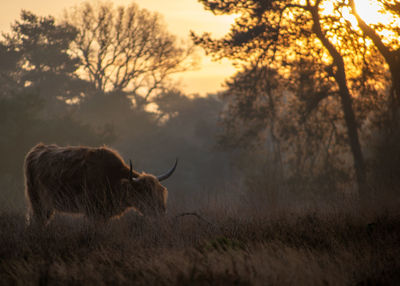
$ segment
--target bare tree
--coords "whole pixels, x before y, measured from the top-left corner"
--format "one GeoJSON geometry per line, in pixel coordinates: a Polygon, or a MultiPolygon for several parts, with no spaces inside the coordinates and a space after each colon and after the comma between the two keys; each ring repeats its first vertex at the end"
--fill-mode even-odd
{"type": "Polygon", "coordinates": [[[65,20],[79,30],[72,49],[81,59],[83,63],[82,70],[83,75],[93,83],[97,91],[105,93],[121,93],[134,99],[137,108],[145,107],[153,96],[164,87],[170,75],[187,70],[193,65],[192,48],[179,44],[176,38],[167,31],[159,15],[140,8],[133,2],[127,7],[122,6],[115,8],[111,3],[101,2],[97,4],[86,3],[75,7],[65,14],[65,20]]]}

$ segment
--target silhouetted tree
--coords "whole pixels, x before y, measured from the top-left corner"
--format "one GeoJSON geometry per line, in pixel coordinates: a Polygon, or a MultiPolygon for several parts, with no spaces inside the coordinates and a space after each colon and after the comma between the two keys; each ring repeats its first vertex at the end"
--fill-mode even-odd
{"type": "MultiPolygon", "coordinates": [[[[251,166],[256,160],[260,165],[254,173],[248,172],[252,180],[256,180],[256,175],[271,178],[265,181],[271,196],[274,188],[278,194],[283,186],[291,182],[296,182],[291,190],[317,191],[321,194],[333,193],[342,182],[349,177],[342,175],[346,170],[343,160],[347,150],[342,116],[339,102],[336,97],[330,95],[332,83],[324,82],[323,75],[317,71],[322,67],[313,61],[303,59],[297,66],[292,65],[293,70],[288,74],[283,75],[273,69],[265,67],[255,67],[249,68],[237,74],[227,82],[228,89],[221,94],[226,106],[221,118],[224,128],[224,132],[219,141],[224,148],[239,148],[243,154],[242,165],[251,166]],[[267,170],[269,174],[260,174],[260,170],[267,170]]],[[[244,170],[249,167],[238,166],[244,170]]],[[[252,187],[254,193],[257,188],[252,187]]]]}
{"type": "Polygon", "coordinates": [[[1,62],[0,69],[0,86],[2,87],[0,90],[0,98],[8,97],[11,96],[12,92],[17,92],[20,86],[19,81],[20,76],[18,66],[20,61],[21,53],[17,51],[12,47],[0,41],[0,58],[1,62]]]}
{"type": "Polygon", "coordinates": [[[46,17],[39,17],[28,11],[21,11],[21,20],[15,22],[12,26],[11,32],[4,35],[3,45],[10,51],[19,55],[17,67],[19,83],[25,90],[30,89],[32,93],[39,93],[43,99],[46,106],[46,113],[58,114],[64,109],[67,100],[79,98],[81,94],[85,89],[88,84],[84,81],[78,78],[75,72],[79,66],[80,62],[79,58],[74,57],[69,54],[68,50],[72,41],[76,37],[77,32],[72,26],[65,24],[56,24],[54,18],[50,16],[46,17]]]}
{"type": "MultiPolygon", "coordinates": [[[[313,85],[316,89],[306,91],[305,95],[309,97],[309,112],[332,96],[337,97],[340,101],[340,110],[346,128],[347,142],[352,154],[355,172],[360,194],[365,194],[367,190],[366,181],[366,166],[359,138],[359,129],[365,114],[357,118],[355,109],[360,107],[354,105],[354,98],[350,89],[356,86],[349,83],[349,75],[353,76],[350,68],[345,66],[352,61],[358,61],[353,67],[361,68],[362,57],[355,56],[351,57],[351,53],[359,53],[355,47],[365,43],[347,33],[349,23],[344,18],[339,6],[332,2],[333,8],[331,14],[323,13],[327,1],[318,0],[314,1],[309,0],[301,2],[288,0],[282,1],[242,1],[238,0],[222,1],[214,1],[200,0],[206,8],[216,14],[229,14],[236,13],[240,15],[232,26],[230,31],[224,38],[215,40],[207,33],[201,36],[192,34],[194,41],[216,57],[226,57],[240,61],[245,66],[272,66],[281,73],[293,76],[294,73],[289,72],[294,67],[302,66],[301,59],[307,59],[320,66],[318,70],[319,86],[313,85]]],[[[301,91],[301,86],[293,85],[301,91]]],[[[290,85],[290,77],[286,83],[290,85]]]]}
{"type": "Polygon", "coordinates": [[[193,50],[178,44],[176,38],[167,31],[159,15],[140,8],[134,2],[127,7],[121,6],[116,8],[110,3],[101,2],[97,4],[86,2],[80,6],[76,7],[66,14],[66,21],[78,29],[78,35],[74,41],[73,51],[83,62],[82,71],[86,77],[93,83],[97,91],[102,93],[121,94],[133,98],[137,108],[143,108],[150,102],[152,97],[169,83],[168,78],[171,74],[187,70],[191,66],[191,62],[187,59],[193,50]]]}

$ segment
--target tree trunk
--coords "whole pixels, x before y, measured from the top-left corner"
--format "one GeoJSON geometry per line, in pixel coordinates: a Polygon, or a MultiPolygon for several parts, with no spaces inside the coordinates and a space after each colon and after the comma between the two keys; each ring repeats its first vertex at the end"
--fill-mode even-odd
{"type": "Polygon", "coordinates": [[[313,21],[313,31],[319,39],[323,45],[328,51],[333,60],[333,64],[336,68],[334,76],[339,88],[339,92],[341,100],[342,109],[344,114],[350,148],[352,153],[354,166],[358,187],[359,195],[366,196],[367,191],[366,176],[366,170],[365,163],[359,139],[357,125],[351,97],[347,84],[346,73],[343,58],[332,43],[329,40],[322,31],[322,28],[320,22],[320,18],[317,4],[316,6],[308,6],[308,9],[312,15],[313,21]]]}
{"type": "Polygon", "coordinates": [[[392,87],[391,96],[391,101],[390,103],[391,107],[392,121],[394,124],[394,128],[398,129],[397,128],[399,123],[398,120],[400,109],[400,49],[396,50],[396,51],[391,53],[392,59],[391,61],[387,62],[388,63],[391,74],[392,87]]]}
{"type": "Polygon", "coordinates": [[[367,190],[366,179],[366,170],[364,158],[362,152],[358,134],[358,130],[355,116],[352,103],[352,99],[349,91],[347,86],[346,73],[345,75],[344,64],[343,67],[338,69],[335,75],[336,82],[338,83],[342,107],[344,114],[345,121],[347,128],[347,132],[350,146],[353,157],[354,165],[359,192],[362,195],[366,195],[367,190]]]}

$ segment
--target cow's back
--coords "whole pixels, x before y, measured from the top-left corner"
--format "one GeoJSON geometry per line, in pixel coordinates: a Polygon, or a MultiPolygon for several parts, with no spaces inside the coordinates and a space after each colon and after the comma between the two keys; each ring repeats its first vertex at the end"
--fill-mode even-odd
{"type": "Polygon", "coordinates": [[[49,145],[39,144],[31,149],[26,158],[25,163],[26,193],[31,202],[36,201],[40,203],[42,208],[52,209],[53,208],[68,211],[68,209],[75,210],[79,209],[79,202],[83,196],[85,183],[85,158],[88,152],[88,148],[74,147],[59,147],[56,145],[49,145]]]}
{"type": "Polygon", "coordinates": [[[82,176],[83,168],[85,164],[85,158],[90,149],[83,147],[59,147],[56,145],[48,145],[38,144],[28,153],[25,164],[27,169],[33,171],[36,178],[44,185],[55,184],[59,185],[62,181],[67,182],[75,176],[82,176]]]}
{"type": "Polygon", "coordinates": [[[57,209],[61,211],[82,211],[82,206],[92,203],[102,208],[106,207],[103,202],[108,201],[113,192],[112,188],[118,187],[121,178],[128,178],[129,174],[129,170],[118,153],[106,147],[99,147],[99,148],[75,146],[65,147],[60,147],[56,145],[50,145],[38,144],[27,154],[25,165],[25,171],[27,190],[31,199],[42,201],[51,208],[57,209]]]}

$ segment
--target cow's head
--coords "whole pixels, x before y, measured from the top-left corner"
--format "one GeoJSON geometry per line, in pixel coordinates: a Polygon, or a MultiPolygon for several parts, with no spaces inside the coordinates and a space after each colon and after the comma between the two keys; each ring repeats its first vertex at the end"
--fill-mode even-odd
{"type": "Polygon", "coordinates": [[[164,174],[159,176],[155,176],[150,174],[144,173],[140,174],[136,177],[133,177],[132,164],[130,164],[130,171],[131,177],[126,181],[127,191],[127,201],[129,205],[134,207],[144,215],[147,216],[155,216],[164,215],[166,212],[166,207],[168,192],[166,188],[162,186],[160,182],[168,178],[172,175],[176,168],[178,160],[176,160],[175,164],[169,171],[164,174]]]}

